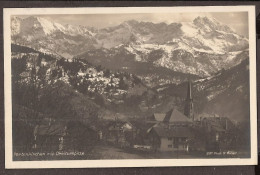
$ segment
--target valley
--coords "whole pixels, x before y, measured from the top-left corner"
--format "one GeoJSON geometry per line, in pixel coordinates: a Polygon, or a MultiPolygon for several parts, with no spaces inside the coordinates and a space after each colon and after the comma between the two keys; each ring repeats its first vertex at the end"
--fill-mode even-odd
{"type": "MultiPolygon", "coordinates": [[[[100,142],[115,145],[110,148],[102,148],[102,150],[112,150],[116,152],[121,152],[134,145],[148,145],[149,141],[148,135],[153,134],[151,130],[159,126],[161,121],[148,121],[155,116],[165,117],[172,111],[178,111],[176,115],[183,115],[188,99],[192,104],[192,124],[187,125],[193,132],[199,135],[204,128],[202,118],[219,118],[222,130],[232,133],[225,140],[231,139],[229,144],[233,146],[227,149],[245,150],[249,146],[245,143],[240,148],[234,148],[233,142],[237,143],[246,142],[249,136],[244,133],[234,141],[235,133],[241,133],[249,129],[250,114],[249,83],[249,46],[247,38],[236,33],[230,28],[214,19],[206,17],[197,17],[191,22],[173,23],[169,24],[163,23],[141,22],[133,20],[126,21],[117,26],[99,29],[93,27],[66,25],[53,22],[41,17],[30,16],[26,18],[12,17],[12,90],[14,135],[17,135],[14,142],[17,146],[14,151],[29,150],[33,147],[39,149],[38,145],[45,144],[45,135],[53,135],[59,138],[60,149],[77,150],[88,148],[90,152],[96,149],[101,150],[100,142]],[[31,138],[42,132],[46,132],[41,140],[36,142],[31,138]],[[229,120],[232,124],[229,131],[226,127],[229,120]],[[121,132],[126,126],[126,130],[121,138],[121,132]],[[20,136],[26,143],[18,141],[20,136]],[[190,100],[187,91],[190,86],[190,100]],[[125,134],[129,129],[130,135],[125,134]],[[222,123],[225,118],[226,124],[222,123]]],[[[199,144],[207,142],[199,137],[194,143],[188,138],[181,149],[188,150],[187,145],[197,149],[196,141],[200,140],[199,144]]],[[[121,156],[136,158],[135,154],[123,152],[121,156]]],[[[113,153],[107,154],[101,151],[100,154],[110,157],[113,153]]],[[[48,143],[43,149],[48,148],[48,143]]]]}

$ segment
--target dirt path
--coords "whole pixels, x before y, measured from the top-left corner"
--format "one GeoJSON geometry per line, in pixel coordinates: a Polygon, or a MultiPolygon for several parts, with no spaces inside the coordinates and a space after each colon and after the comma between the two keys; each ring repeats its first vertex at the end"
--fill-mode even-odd
{"type": "Polygon", "coordinates": [[[144,157],[144,156],[132,153],[129,153],[125,151],[122,149],[109,146],[96,146],[92,152],[96,152],[98,156],[101,159],[143,159],[147,157],[144,157]]]}

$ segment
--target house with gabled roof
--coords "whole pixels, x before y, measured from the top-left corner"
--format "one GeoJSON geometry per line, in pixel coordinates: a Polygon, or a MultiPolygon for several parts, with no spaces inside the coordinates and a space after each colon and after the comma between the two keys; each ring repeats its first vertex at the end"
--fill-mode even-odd
{"type": "Polygon", "coordinates": [[[149,123],[154,123],[154,124],[158,123],[163,122],[164,119],[166,115],[165,113],[154,113],[153,115],[147,118],[146,122],[149,123]]]}
{"type": "Polygon", "coordinates": [[[175,108],[172,109],[166,113],[165,117],[163,121],[165,123],[171,126],[173,125],[177,126],[175,125],[183,126],[187,126],[192,124],[192,119],[189,118],[183,114],[175,108]]]}
{"type": "Polygon", "coordinates": [[[147,121],[147,123],[152,123],[156,124],[160,123],[169,126],[190,126],[192,123],[192,119],[187,117],[175,108],[174,108],[165,113],[154,113],[147,121]]]}
{"type": "Polygon", "coordinates": [[[107,126],[106,140],[110,142],[118,145],[122,147],[129,146],[133,141],[136,136],[136,129],[131,122],[117,119],[115,121],[111,121],[107,126]]]}
{"type": "Polygon", "coordinates": [[[217,116],[213,115],[215,116],[206,117],[202,118],[200,122],[201,122],[201,126],[204,132],[204,133],[208,133],[205,136],[207,140],[207,149],[210,150],[218,151],[226,149],[230,149],[236,144],[236,140],[238,136],[239,131],[235,124],[227,117],[221,117],[217,116]]]}
{"type": "Polygon", "coordinates": [[[149,139],[152,146],[155,151],[189,151],[189,141],[193,138],[192,129],[193,128],[187,127],[175,127],[171,128],[163,127],[153,127],[149,130],[148,135],[149,139]]]}
{"type": "Polygon", "coordinates": [[[61,150],[63,149],[63,145],[64,137],[66,134],[67,130],[67,126],[64,124],[56,122],[51,122],[51,120],[48,122],[43,122],[35,127],[34,130],[34,138],[35,142],[33,146],[33,148],[37,149],[48,150],[61,150]]]}
{"type": "Polygon", "coordinates": [[[162,113],[154,113],[154,117],[157,122],[163,122],[164,118],[165,118],[166,114],[162,113]]]}

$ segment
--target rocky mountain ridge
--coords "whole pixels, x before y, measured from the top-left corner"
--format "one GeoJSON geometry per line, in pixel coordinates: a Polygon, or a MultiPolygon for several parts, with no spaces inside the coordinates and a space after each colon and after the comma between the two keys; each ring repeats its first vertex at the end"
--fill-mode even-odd
{"type": "Polygon", "coordinates": [[[30,17],[23,19],[16,17],[12,17],[12,42],[16,44],[27,46],[33,48],[42,52],[55,54],[70,59],[74,57],[79,57],[93,61],[87,56],[91,53],[96,52],[92,57],[95,57],[95,61],[100,61],[104,65],[108,62],[115,63],[113,52],[119,48],[125,52],[125,55],[121,55],[122,58],[128,55],[132,55],[133,59],[129,63],[122,67],[118,66],[117,69],[130,69],[132,64],[147,63],[154,67],[161,67],[178,72],[186,74],[191,74],[203,77],[209,76],[222,69],[227,69],[238,64],[248,56],[248,39],[235,33],[232,29],[214,19],[206,17],[197,17],[191,22],[183,22],[167,24],[165,23],[139,22],[134,20],[124,22],[117,26],[101,29],[97,29],[81,26],[64,25],[52,22],[42,17],[30,17]],[[107,60],[103,63],[104,58],[97,51],[104,50],[107,60]]]}
{"type": "MultiPolygon", "coordinates": [[[[85,100],[81,102],[77,101],[78,97],[74,101],[86,111],[84,103],[92,103],[99,107],[99,111],[103,111],[99,115],[108,117],[104,114],[108,112],[113,116],[117,113],[123,114],[127,116],[137,115],[143,117],[157,111],[166,112],[174,106],[183,112],[183,108],[187,90],[187,84],[185,83],[160,85],[150,89],[143,81],[133,74],[117,71],[112,71],[100,66],[95,66],[85,60],[75,59],[71,61],[64,58],[57,58],[26,47],[16,45],[12,45],[12,69],[14,87],[24,86],[29,88],[36,83],[40,90],[39,99],[42,93],[44,98],[47,88],[51,93],[51,89],[57,86],[57,83],[59,87],[65,86],[57,93],[66,95],[73,94],[76,96],[83,96],[85,100]],[[64,88],[67,92],[62,92],[64,88]],[[33,71],[36,75],[34,76],[33,71]]],[[[220,71],[216,74],[206,78],[197,78],[192,82],[195,111],[197,114],[206,113],[210,113],[222,115],[228,115],[231,119],[243,120],[247,119],[249,114],[249,105],[249,94],[248,79],[249,75],[248,62],[248,58],[236,66],[229,69],[220,71]],[[228,110],[231,108],[235,110],[228,110]]],[[[51,99],[57,95],[53,94],[52,97],[48,96],[51,99]]],[[[20,97],[16,99],[21,99],[24,97],[20,97]]]]}

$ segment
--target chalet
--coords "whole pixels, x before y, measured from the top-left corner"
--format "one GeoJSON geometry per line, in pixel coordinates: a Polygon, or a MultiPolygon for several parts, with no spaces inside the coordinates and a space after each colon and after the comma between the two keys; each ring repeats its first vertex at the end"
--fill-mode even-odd
{"type": "Polygon", "coordinates": [[[63,148],[64,137],[66,134],[67,129],[66,125],[64,125],[60,123],[49,123],[43,122],[43,123],[36,126],[34,130],[34,138],[35,144],[34,142],[33,148],[43,150],[62,150],[63,148]]]}
{"type": "Polygon", "coordinates": [[[123,131],[123,132],[127,131],[131,131],[133,128],[133,126],[130,122],[126,121],[114,121],[110,123],[108,130],[113,132],[114,131],[123,131]]]}
{"type": "Polygon", "coordinates": [[[67,129],[66,142],[65,147],[69,150],[74,149],[72,150],[77,150],[79,151],[88,149],[94,146],[98,140],[99,139],[98,134],[99,130],[95,127],[95,123],[90,126],[83,122],[77,121],[71,121],[67,123],[67,129]]]}
{"type": "Polygon", "coordinates": [[[192,129],[194,119],[193,110],[193,102],[191,94],[191,83],[188,84],[188,89],[185,107],[184,114],[179,111],[174,107],[166,113],[155,113],[149,118],[148,123],[153,123],[154,125],[150,128],[147,131],[150,142],[154,150],[163,151],[189,151],[190,147],[190,141],[193,140],[194,136],[191,132],[193,128],[192,129]]]}
{"type": "MultiPolygon", "coordinates": [[[[151,127],[156,125],[157,127],[157,124],[152,123],[148,123],[144,121],[146,120],[131,120],[131,124],[134,126],[133,135],[133,144],[138,145],[149,145],[150,142],[149,141],[147,137],[147,134],[150,127],[151,129],[151,127]]],[[[159,123],[158,124],[159,126],[159,123]]]]}
{"type": "Polygon", "coordinates": [[[160,127],[154,127],[149,131],[148,135],[150,142],[153,148],[153,150],[158,151],[189,151],[189,141],[192,137],[192,133],[191,128],[187,127],[176,127],[172,128],[160,127]]]}
{"type": "Polygon", "coordinates": [[[116,120],[117,121],[113,121],[108,125],[108,129],[107,138],[106,136],[107,141],[111,142],[115,144],[117,144],[121,147],[129,146],[132,142],[135,136],[136,136],[135,132],[136,130],[134,126],[129,122],[128,121],[124,121],[116,120]]]}
{"type": "Polygon", "coordinates": [[[236,143],[235,143],[237,139],[238,130],[234,123],[227,117],[224,117],[212,116],[210,117],[206,117],[201,119],[201,125],[202,129],[206,134],[207,144],[207,148],[208,150],[219,151],[227,149],[232,149],[236,143]]]}

